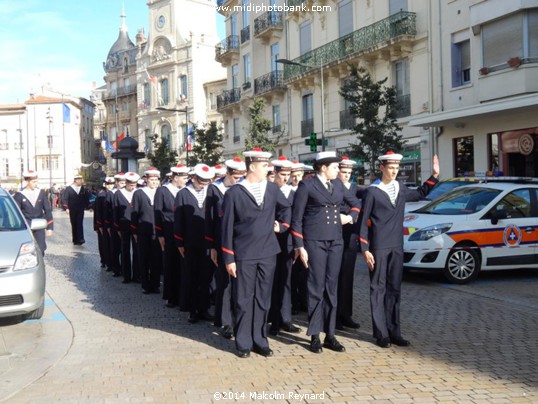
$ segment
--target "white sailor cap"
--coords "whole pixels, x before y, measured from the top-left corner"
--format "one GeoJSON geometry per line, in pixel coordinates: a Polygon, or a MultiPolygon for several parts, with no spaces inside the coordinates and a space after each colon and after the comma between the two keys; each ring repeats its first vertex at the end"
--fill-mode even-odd
{"type": "Polygon", "coordinates": [[[291,169],[293,164],[292,162],[288,160],[286,156],[278,156],[280,157],[276,160],[272,160],[271,163],[275,168],[276,171],[280,171],[291,172],[291,169]]]}
{"type": "Polygon", "coordinates": [[[73,180],[79,179],[83,179],[83,176],[79,174],[75,175],[73,178],[75,179],[73,180]]]}
{"type": "Polygon", "coordinates": [[[232,159],[226,160],[224,164],[227,168],[232,170],[235,171],[246,172],[246,165],[244,161],[240,158],[239,157],[235,157],[232,159]]]}
{"type": "Polygon", "coordinates": [[[220,164],[217,165],[213,167],[213,168],[215,172],[215,175],[225,175],[227,170],[226,167],[220,164]]]}
{"type": "Polygon", "coordinates": [[[342,159],[340,163],[340,167],[345,166],[349,166],[351,167],[357,165],[357,164],[354,160],[350,160],[349,157],[345,156],[342,156],[342,159]]]}
{"type": "Polygon", "coordinates": [[[116,174],[113,178],[116,180],[125,180],[125,174],[124,172],[120,172],[116,174]]]}
{"type": "Polygon", "coordinates": [[[114,184],[114,177],[108,176],[106,177],[105,178],[104,183],[107,184],[114,184]]]}
{"type": "Polygon", "coordinates": [[[211,180],[215,175],[215,169],[205,164],[201,163],[197,164],[194,168],[194,174],[198,177],[205,180],[211,180]]]}
{"type": "Polygon", "coordinates": [[[33,170],[25,170],[22,174],[23,178],[38,178],[38,174],[37,171],[33,170]]]}
{"type": "Polygon", "coordinates": [[[125,180],[132,183],[137,183],[137,182],[140,178],[140,177],[137,173],[133,172],[128,172],[123,176],[125,176],[125,180]]]}
{"type": "Polygon", "coordinates": [[[308,165],[304,165],[304,169],[305,173],[309,172],[313,172],[315,171],[313,166],[308,165]]]}
{"type": "Polygon", "coordinates": [[[180,163],[175,166],[176,167],[171,167],[171,171],[173,174],[184,175],[188,175],[189,173],[189,167],[186,166],[180,163]]]}
{"type": "Polygon", "coordinates": [[[146,182],[145,180],[141,178],[142,179],[140,179],[137,181],[137,185],[141,187],[146,186],[146,182]]]}
{"type": "Polygon", "coordinates": [[[151,167],[143,173],[147,177],[160,177],[160,171],[154,167],[151,167]]]}
{"type": "Polygon", "coordinates": [[[337,162],[339,163],[342,159],[343,158],[339,157],[335,151],[323,151],[316,154],[315,163],[319,165],[329,164],[337,162]]]}
{"type": "Polygon", "coordinates": [[[297,161],[298,160],[293,160],[292,163],[291,170],[292,172],[297,171],[303,171],[305,166],[304,164],[297,161]]]}
{"type": "Polygon", "coordinates": [[[267,173],[269,173],[273,174],[274,172],[275,166],[274,168],[273,164],[269,163],[266,168],[267,173]]]}
{"type": "Polygon", "coordinates": [[[378,157],[378,160],[383,163],[400,163],[403,157],[403,155],[395,153],[391,151],[387,151],[384,155],[378,157]]]}
{"type": "Polygon", "coordinates": [[[172,172],[169,172],[164,175],[167,177],[171,177],[172,176],[172,172]]]}
{"type": "Polygon", "coordinates": [[[254,148],[251,150],[243,152],[243,154],[245,158],[245,160],[249,160],[249,162],[268,162],[272,154],[269,152],[265,152],[260,148],[254,148]]]}

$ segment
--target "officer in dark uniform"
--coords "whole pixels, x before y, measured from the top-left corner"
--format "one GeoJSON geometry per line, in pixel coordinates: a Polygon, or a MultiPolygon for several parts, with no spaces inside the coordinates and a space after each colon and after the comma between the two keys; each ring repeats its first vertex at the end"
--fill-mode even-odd
{"type": "Polygon", "coordinates": [[[131,227],[133,231],[133,236],[136,242],[137,248],[142,290],[144,294],[155,293],[159,293],[162,260],[161,247],[156,236],[155,227],[155,221],[154,204],[156,192],[159,184],[160,171],[151,166],[149,169],[144,172],[145,178],[146,186],[138,189],[133,196],[132,204],[131,227]]]}
{"type": "Polygon", "coordinates": [[[46,242],[46,236],[51,236],[53,231],[53,217],[50,202],[43,190],[37,188],[38,178],[38,173],[32,170],[27,170],[23,172],[23,177],[27,184],[25,188],[14,195],[14,199],[20,208],[26,221],[31,224],[32,219],[37,219],[39,218],[47,220],[47,228],[40,230],[33,230],[34,237],[43,255],[47,247],[46,242]]]}
{"type": "Polygon", "coordinates": [[[226,270],[223,260],[221,246],[221,219],[222,207],[224,196],[227,190],[237,183],[242,180],[246,172],[245,162],[238,157],[225,161],[226,172],[224,177],[216,181],[209,186],[206,202],[206,233],[205,237],[210,253],[211,259],[216,268],[215,275],[216,290],[215,297],[215,318],[214,325],[218,327],[222,327],[222,337],[229,339],[233,337],[233,318],[231,284],[230,276],[226,270]]]}
{"type": "Polygon", "coordinates": [[[191,182],[177,194],[175,202],[174,227],[174,235],[179,253],[185,260],[182,281],[182,292],[186,291],[187,302],[190,313],[189,322],[195,323],[200,320],[211,321],[215,318],[209,313],[210,303],[210,284],[213,272],[207,253],[206,243],[204,239],[205,233],[205,205],[208,187],[214,175],[214,169],[204,164],[197,164],[194,169],[194,176],[191,182]]]}
{"type": "MultiPolygon", "coordinates": [[[[360,327],[360,324],[352,319],[354,277],[354,275],[358,246],[356,234],[356,225],[349,223],[342,226],[343,233],[344,247],[338,285],[338,302],[336,328],[341,330],[345,327],[356,329],[360,327]]],[[[364,189],[360,188],[354,183],[349,183],[353,167],[357,164],[352,160],[350,160],[347,156],[343,156],[339,166],[339,172],[338,177],[349,191],[359,199],[362,199],[364,189]]],[[[348,214],[351,207],[344,203],[341,205],[341,213],[348,214]]]]}
{"type": "Polygon", "coordinates": [[[123,277],[123,283],[128,283],[133,280],[138,281],[140,280],[136,242],[133,237],[131,225],[132,209],[132,201],[139,177],[139,175],[133,172],[126,172],[125,177],[126,183],[125,187],[117,191],[114,195],[114,227],[120,237],[121,249],[121,261],[123,277]]]}
{"type": "Polygon", "coordinates": [[[189,169],[181,163],[176,166],[171,168],[169,181],[157,189],[155,197],[155,224],[156,234],[162,250],[164,251],[163,268],[163,299],[167,301],[166,307],[172,308],[178,306],[180,302],[180,273],[183,259],[180,255],[175,243],[174,236],[174,219],[175,199],[179,191],[186,186],[189,169]]]}
{"type": "MultiPolygon", "coordinates": [[[[291,282],[292,267],[293,259],[293,246],[289,228],[286,231],[277,233],[277,237],[281,251],[277,256],[276,270],[273,283],[271,305],[269,313],[269,321],[271,324],[269,331],[271,335],[278,335],[281,329],[287,332],[296,333],[300,332],[301,329],[292,324],[291,282]]],[[[276,160],[272,161],[275,175],[274,182],[280,189],[292,206],[295,192],[288,183],[291,173],[292,162],[287,160],[286,156],[281,156],[276,160]]],[[[281,220],[278,216],[276,220],[281,220]]]]}
{"type": "Polygon", "coordinates": [[[368,188],[363,201],[359,224],[359,233],[361,249],[364,259],[370,270],[370,299],[373,327],[373,335],[378,346],[388,348],[392,344],[400,346],[409,346],[410,342],[402,337],[400,327],[400,305],[401,285],[403,270],[403,224],[405,203],[422,199],[428,194],[438,181],[439,169],[438,157],[434,155],[432,176],[421,186],[414,190],[409,189],[402,183],[396,180],[402,155],[387,151],[385,155],[379,157],[382,178],[377,180],[368,188]]]}
{"type": "Polygon", "coordinates": [[[72,229],[72,241],[74,245],[81,245],[85,243],[83,226],[84,212],[86,208],[90,208],[89,194],[83,184],[83,177],[79,175],[75,175],[73,183],[65,189],[62,195],[62,204],[64,209],[69,216],[72,229]]]}
{"type": "Polygon", "coordinates": [[[247,358],[252,350],[265,357],[272,356],[273,352],[269,347],[267,336],[267,318],[271,300],[271,291],[276,264],[276,256],[281,251],[275,233],[285,232],[289,227],[291,211],[289,202],[276,184],[266,181],[268,160],[272,154],[257,148],[244,152],[247,174],[245,179],[228,190],[224,197],[222,227],[222,245],[223,257],[226,268],[232,279],[232,289],[234,305],[236,346],[238,357],[247,358]],[[276,214],[280,218],[279,222],[275,220],[276,214]]]}
{"type": "Polygon", "coordinates": [[[309,323],[307,334],[311,336],[310,350],[315,353],[321,353],[323,349],[318,335],[323,331],[326,335],[323,346],[334,351],[342,352],[346,349],[335,339],[335,328],[337,309],[337,288],[343,249],[342,225],[357,220],[359,212],[359,200],[348,191],[337,177],[340,158],[333,152],[319,152],[316,157],[314,168],[317,173],[315,177],[301,181],[295,195],[291,233],[293,237],[296,258],[300,258],[304,266],[308,268],[308,313],[309,323]],[[344,201],[351,207],[349,215],[340,215],[340,206],[344,201]]]}
{"type": "Polygon", "coordinates": [[[114,187],[106,194],[105,203],[104,222],[104,226],[108,233],[110,242],[109,245],[109,255],[110,265],[109,270],[113,271],[114,277],[118,277],[122,275],[122,269],[120,260],[121,250],[121,240],[114,226],[114,196],[117,191],[125,186],[125,173],[121,172],[114,175],[114,187]]]}
{"type": "Polygon", "coordinates": [[[110,237],[107,229],[105,225],[106,205],[106,198],[114,185],[114,177],[106,177],[103,184],[103,188],[98,193],[94,202],[94,229],[97,234],[99,255],[100,255],[101,268],[111,267],[110,260],[110,237]]]}

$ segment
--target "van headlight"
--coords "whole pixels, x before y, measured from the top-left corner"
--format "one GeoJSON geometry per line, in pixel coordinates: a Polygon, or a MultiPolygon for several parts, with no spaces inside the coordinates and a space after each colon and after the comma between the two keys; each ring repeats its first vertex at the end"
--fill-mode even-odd
{"type": "Polygon", "coordinates": [[[452,227],[452,223],[445,223],[443,224],[439,224],[423,228],[415,232],[409,237],[408,241],[424,241],[447,232],[452,227]]]}
{"type": "Polygon", "coordinates": [[[33,243],[25,243],[27,244],[22,244],[17,258],[14,267],[14,271],[27,269],[37,267],[38,265],[38,255],[37,257],[38,252],[33,243]]]}

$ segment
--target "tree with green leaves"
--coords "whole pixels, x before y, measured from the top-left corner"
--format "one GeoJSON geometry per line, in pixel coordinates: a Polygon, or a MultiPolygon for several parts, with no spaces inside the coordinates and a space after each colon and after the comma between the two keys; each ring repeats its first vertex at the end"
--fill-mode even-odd
{"type": "Polygon", "coordinates": [[[147,154],[147,158],[151,161],[152,166],[156,168],[160,171],[162,176],[170,170],[170,167],[175,166],[177,161],[178,155],[176,151],[170,149],[168,139],[159,139],[159,135],[154,134],[151,139],[153,146],[153,150],[147,154]]]}
{"type": "Polygon", "coordinates": [[[261,148],[262,150],[274,153],[278,144],[278,139],[275,141],[270,140],[268,134],[272,127],[271,121],[263,116],[265,109],[265,103],[263,98],[256,98],[248,108],[249,120],[249,129],[248,134],[245,138],[245,146],[247,150],[257,147],[261,148]]]}
{"type": "Polygon", "coordinates": [[[375,173],[377,157],[390,150],[398,152],[402,149],[405,143],[401,134],[401,128],[397,123],[397,117],[398,106],[395,87],[385,85],[388,78],[378,81],[374,81],[367,69],[361,66],[350,65],[350,74],[339,93],[349,104],[349,111],[355,117],[360,119],[353,129],[357,136],[358,142],[351,144],[353,157],[369,163],[369,173],[372,179],[375,173]]]}
{"type": "Polygon", "coordinates": [[[223,141],[223,137],[221,131],[217,126],[216,122],[211,122],[203,127],[194,127],[194,144],[192,148],[192,157],[188,157],[191,165],[195,165],[199,163],[204,163],[213,166],[221,162],[222,157],[223,141]]]}

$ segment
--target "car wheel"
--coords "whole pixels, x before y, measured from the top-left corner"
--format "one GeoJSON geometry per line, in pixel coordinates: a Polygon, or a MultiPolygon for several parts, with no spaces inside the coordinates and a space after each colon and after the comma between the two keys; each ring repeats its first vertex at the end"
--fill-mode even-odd
{"type": "Polygon", "coordinates": [[[26,318],[28,320],[34,320],[41,319],[44,313],[44,300],[40,307],[27,315],[26,318]]]}
{"type": "Polygon", "coordinates": [[[449,253],[445,267],[442,273],[449,282],[457,284],[462,284],[469,283],[477,277],[480,270],[480,259],[478,253],[473,249],[469,247],[456,247],[449,253]]]}

